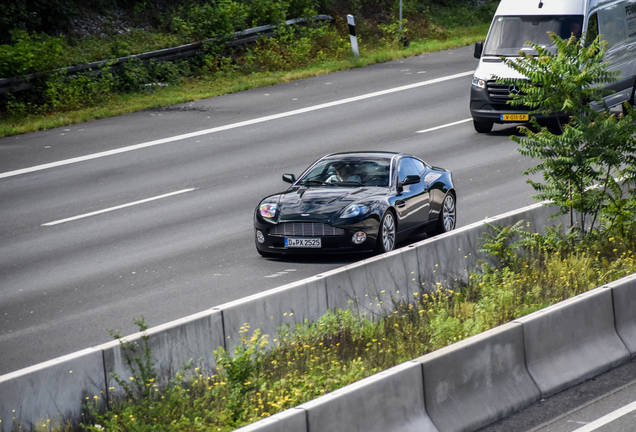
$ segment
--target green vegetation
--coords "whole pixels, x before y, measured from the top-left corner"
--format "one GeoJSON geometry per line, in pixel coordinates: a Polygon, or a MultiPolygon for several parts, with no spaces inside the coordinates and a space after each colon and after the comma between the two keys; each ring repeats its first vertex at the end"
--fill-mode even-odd
{"type": "Polygon", "coordinates": [[[497,1],[478,2],[459,0],[444,3],[437,0],[403,0],[403,22],[398,22],[398,0],[375,0],[370,2],[297,0],[286,2],[263,0],[186,1],[181,0],[155,1],[96,0],[85,2],[67,0],[63,2],[15,2],[15,14],[0,17],[0,37],[0,77],[16,77],[32,74],[33,89],[0,95],[0,137],[46,129],[145,109],[190,101],[309,77],[449,48],[468,45],[484,38],[497,1]],[[117,58],[209,39],[220,36],[219,42],[210,43],[195,57],[171,62],[133,61],[116,70],[111,63],[103,66],[99,76],[92,71],[67,77],[59,68],[117,58]],[[231,47],[223,37],[237,31],[264,24],[279,24],[290,18],[315,16],[318,12],[336,17],[333,23],[324,25],[314,24],[278,27],[274,38],[264,38],[247,46],[231,47]],[[347,13],[355,13],[361,57],[356,60],[351,53],[346,18],[347,13]],[[68,20],[49,22],[43,14],[68,16],[68,20]],[[407,48],[402,44],[404,36],[411,42],[407,48]]]}
{"type": "Polygon", "coordinates": [[[521,154],[540,161],[525,174],[543,173],[543,182],[528,181],[538,193],[534,196],[539,200],[550,200],[560,207],[561,214],[570,214],[570,227],[575,225],[575,213],[579,214],[576,225],[582,235],[601,228],[602,223],[620,225],[624,219],[632,219],[636,208],[635,188],[636,182],[636,110],[628,102],[623,105],[624,114],[618,115],[612,113],[602,98],[611,93],[604,85],[618,81],[618,72],[609,72],[607,63],[602,62],[606,50],[598,35],[594,40],[582,43],[573,37],[565,41],[555,34],[550,34],[557,48],[557,55],[536,44],[533,45],[536,55],[521,52],[519,59],[505,59],[506,64],[528,78],[523,80],[501,80],[506,83],[519,85],[522,93],[514,97],[510,104],[531,106],[538,114],[567,113],[568,121],[552,134],[548,127],[541,129],[534,118],[532,122],[534,128],[520,127],[526,137],[511,137],[519,145],[521,154]]]}

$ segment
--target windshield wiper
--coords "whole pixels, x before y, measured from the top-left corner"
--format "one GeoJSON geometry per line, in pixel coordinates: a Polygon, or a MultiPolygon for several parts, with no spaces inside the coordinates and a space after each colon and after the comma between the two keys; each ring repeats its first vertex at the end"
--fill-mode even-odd
{"type": "Polygon", "coordinates": [[[338,185],[353,186],[360,186],[364,185],[360,182],[356,181],[339,181],[334,183],[338,185]]]}
{"type": "Polygon", "coordinates": [[[301,183],[303,185],[320,185],[331,186],[335,185],[333,183],[329,183],[321,180],[306,180],[301,183]]]}

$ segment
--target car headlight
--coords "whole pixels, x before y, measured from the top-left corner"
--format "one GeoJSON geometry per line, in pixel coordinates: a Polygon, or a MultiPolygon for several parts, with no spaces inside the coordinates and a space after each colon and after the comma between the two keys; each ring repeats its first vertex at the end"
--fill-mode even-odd
{"type": "Polygon", "coordinates": [[[478,76],[473,76],[472,81],[472,85],[478,88],[482,88],[482,89],[486,87],[486,80],[481,78],[476,77],[478,76]]]}
{"type": "Polygon", "coordinates": [[[259,206],[259,213],[262,217],[269,218],[273,218],[275,217],[278,205],[277,203],[264,203],[259,206]]]}
{"type": "Polygon", "coordinates": [[[369,210],[369,206],[360,204],[350,204],[344,211],[340,217],[343,218],[351,218],[366,214],[369,210]]]}

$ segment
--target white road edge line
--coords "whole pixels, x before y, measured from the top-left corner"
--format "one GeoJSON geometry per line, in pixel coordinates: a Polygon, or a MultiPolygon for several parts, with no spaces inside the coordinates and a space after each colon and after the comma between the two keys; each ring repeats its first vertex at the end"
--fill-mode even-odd
{"type": "Polygon", "coordinates": [[[631,412],[636,410],[636,401],[629,404],[602,417],[584,426],[573,431],[574,432],[591,432],[631,412]]]}
{"type": "Polygon", "coordinates": [[[441,129],[468,122],[472,120],[472,118],[467,118],[469,119],[466,119],[451,123],[420,131],[416,131],[415,133],[425,133],[441,129]]]}
{"type": "Polygon", "coordinates": [[[467,71],[461,73],[385,90],[349,98],[273,115],[263,117],[213,128],[176,136],[134,145],[112,150],[64,160],[3,173],[0,173],[0,179],[62,166],[128,152],[172,142],[204,135],[251,125],[310,112],[358,101],[393,93],[412,89],[467,76],[472,75],[474,71],[467,71]]]}
{"type": "Polygon", "coordinates": [[[195,188],[190,188],[166,194],[137,201],[101,210],[72,217],[60,220],[42,224],[42,226],[52,226],[76,220],[93,216],[117,210],[124,208],[133,206],[157,200],[184,193],[190,192],[195,190],[195,188]]]}

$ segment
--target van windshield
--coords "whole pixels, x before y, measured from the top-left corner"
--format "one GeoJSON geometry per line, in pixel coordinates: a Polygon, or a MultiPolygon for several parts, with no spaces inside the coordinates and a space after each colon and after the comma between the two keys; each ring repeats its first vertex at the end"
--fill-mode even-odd
{"type": "Polygon", "coordinates": [[[484,48],[484,56],[502,56],[511,57],[518,56],[519,51],[524,51],[530,54],[537,54],[527,42],[532,42],[540,45],[553,52],[557,50],[549,36],[548,32],[552,32],[567,40],[573,34],[580,39],[583,19],[582,15],[558,16],[499,16],[495,17],[484,48]]]}

